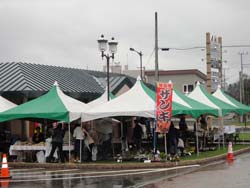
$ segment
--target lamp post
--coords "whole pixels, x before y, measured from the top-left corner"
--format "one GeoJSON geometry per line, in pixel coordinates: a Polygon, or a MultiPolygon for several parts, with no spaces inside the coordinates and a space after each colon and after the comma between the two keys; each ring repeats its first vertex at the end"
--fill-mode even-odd
{"type": "Polygon", "coordinates": [[[104,58],[102,57],[105,57],[107,61],[107,98],[108,102],[110,98],[109,95],[110,90],[109,77],[109,68],[110,58],[114,59],[114,55],[117,51],[117,47],[118,43],[117,40],[116,42],[113,36],[109,42],[108,40],[104,38],[104,35],[100,35],[102,36],[97,40],[102,59],[104,58]],[[111,53],[105,53],[105,52],[107,49],[107,43],[109,47],[109,52],[111,53]]]}
{"type": "Polygon", "coordinates": [[[135,48],[130,48],[130,51],[133,51],[137,53],[140,57],[140,76],[143,81],[144,79],[143,80],[142,66],[142,55],[143,55],[141,51],[140,52],[134,49],[135,48]]]}

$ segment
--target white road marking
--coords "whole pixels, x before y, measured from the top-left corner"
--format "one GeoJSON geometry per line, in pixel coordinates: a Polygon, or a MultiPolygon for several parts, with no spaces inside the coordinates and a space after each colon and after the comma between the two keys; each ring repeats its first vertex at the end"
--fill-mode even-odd
{"type": "Polygon", "coordinates": [[[20,172],[25,171],[38,170],[43,170],[46,168],[36,168],[22,169],[14,169],[10,168],[10,172],[16,172],[16,171],[20,172]]]}
{"type": "MultiPolygon", "coordinates": [[[[44,176],[46,177],[47,176],[51,176],[51,175],[55,176],[56,175],[65,176],[72,175],[70,176],[79,175],[84,175],[88,174],[86,175],[95,174],[101,174],[106,173],[104,174],[110,173],[108,174],[114,173],[129,172],[146,171],[150,171],[155,170],[155,168],[153,169],[134,169],[126,170],[110,171],[94,171],[82,172],[76,173],[60,174],[47,174],[45,173],[57,172],[59,171],[48,171],[40,172],[40,174],[43,174],[38,177],[44,176]]],[[[37,173],[34,174],[34,176],[33,176],[33,172],[31,175],[25,176],[18,176],[15,178],[36,177],[37,175],[37,173]]],[[[77,170],[79,170],[78,168],[77,170]]],[[[16,175],[15,173],[14,175],[16,175]]]]}
{"type": "Polygon", "coordinates": [[[77,171],[80,169],[62,169],[64,170],[60,170],[48,171],[37,171],[31,172],[33,171],[27,172],[14,173],[12,174],[11,172],[11,175],[21,175],[25,174],[25,175],[29,174],[33,175],[34,174],[42,174],[47,173],[62,172],[73,171],[77,171]]]}
{"type": "MultiPolygon", "coordinates": [[[[28,182],[43,181],[47,181],[52,180],[50,181],[58,180],[77,179],[97,178],[110,177],[127,176],[131,175],[148,174],[146,173],[160,172],[173,170],[180,169],[196,167],[198,167],[201,165],[191,165],[187,166],[182,166],[167,168],[163,168],[157,169],[159,168],[153,169],[149,169],[151,170],[145,169],[144,171],[138,172],[136,172],[142,170],[140,169],[128,170],[110,171],[105,171],[106,174],[105,175],[91,175],[85,176],[71,177],[67,177],[49,178],[40,178],[34,179],[36,178],[28,179],[18,179],[16,180],[10,179],[9,182],[28,182]],[[116,174],[107,174],[108,173],[112,173],[116,172],[116,174]],[[127,173],[129,171],[133,173],[127,173]],[[125,173],[123,172],[127,172],[125,173]]],[[[81,173],[77,174],[79,175],[83,175],[87,173],[85,172],[81,173]]],[[[88,172],[88,174],[94,173],[94,172],[88,172]]],[[[99,172],[96,172],[95,173],[96,174],[99,172]]],[[[56,174],[52,175],[55,176],[56,174]]],[[[59,175],[62,176],[62,174],[59,175]]]]}

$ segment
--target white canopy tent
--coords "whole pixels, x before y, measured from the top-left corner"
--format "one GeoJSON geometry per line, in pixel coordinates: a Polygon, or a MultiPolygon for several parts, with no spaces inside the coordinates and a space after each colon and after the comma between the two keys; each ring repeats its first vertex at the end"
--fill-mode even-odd
{"type": "MultiPolygon", "coordinates": [[[[87,104],[89,107],[90,108],[96,107],[107,102],[108,101],[107,98],[107,88],[106,88],[104,93],[98,98],[92,101],[91,101],[88,103],[87,104]]],[[[111,100],[116,97],[110,92],[109,96],[109,100],[111,100]]]]}
{"type": "MultiPolygon", "coordinates": [[[[222,135],[223,139],[223,148],[224,146],[224,129],[223,120],[223,116],[230,112],[236,112],[237,114],[237,109],[233,106],[229,104],[222,101],[223,100],[218,99],[210,94],[205,88],[204,86],[203,86],[198,82],[195,88],[188,96],[189,97],[193,99],[209,106],[218,110],[218,117],[219,115],[218,123],[220,127],[220,131],[219,135],[222,135]]],[[[197,131],[197,126],[196,129],[197,131]]],[[[220,143],[220,138],[219,141],[220,143]]],[[[197,133],[195,134],[197,135],[197,133]]],[[[195,137],[197,138],[197,136],[195,137]]]]}
{"type": "MultiPolygon", "coordinates": [[[[83,112],[82,121],[88,121],[105,117],[128,116],[133,116],[155,118],[155,92],[150,89],[146,86],[144,84],[138,76],[137,82],[131,89],[125,93],[115,98],[114,99],[96,107],[92,108],[84,113],[83,112]]],[[[192,108],[186,102],[175,96],[173,101],[172,112],[173,115],[184,114],[190,114],[192,108]]]]}
{"type": "Polygon", "coordinates": [[[224,102],[225,101],[221,101],[223,100],[218,99],[209,93],[207,91],[204,86],[203,86],[198,82],[195,88],[188,96],[188,97],[200,102],[201,103],[205,104],[205,105],[209,106],[218,110],[218,115],[221,117],[230,112],[236,112],[237,114],[237,111],[236,107],[224,102]]]}
{"type": "Polygon", "coordinates": [[[83,114],[82,121],[88,121],[105,117],[126,116],[133,116],[150,117],[154,117],[154,109],[155,103],[153,99],[146,93],[142,87],[141,82],[139,77],[137,81],[133,87],[128,91],[124,93],[118,97],[103,104],[92,108],[84,113],[83,114]]]}
{"type": "Polygon", "coordinates": [[[0,97],[0,112],[2,112],[8,110],[17,106],[17,105],[8,100],[1,96],[0,97]]]}
{"type": "Polygon", "coordinates": [[[213,96],[225,102],[226,103],[236,107],[239,114],[243,115],[245,113],[249,113],[250,111],[250,107],[241,103],[232,97],[228,95],[222,90],[220,86],[219,85],[217,89],[213,94],[213,96]]]}

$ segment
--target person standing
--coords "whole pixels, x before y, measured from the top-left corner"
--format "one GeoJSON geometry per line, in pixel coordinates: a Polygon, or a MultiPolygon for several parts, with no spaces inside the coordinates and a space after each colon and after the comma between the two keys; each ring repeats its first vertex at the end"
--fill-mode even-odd
{"type": "Polygon", "coordinates": [[[177,152],[178,140],[179,136],[178,129],[176,129],[173,122],[171,120],[171,124],[169,130],[167,134],[168,142],[169,150],[171,157],[172,158],[178,157],[177,156],[177,152]]]}
{"type": "Polygon", "coordinates": [[[113,133],[99,133],[99,143],[101,146],[101,160],[106,160],[108,159],[108,155],[112,144],[111,141],[111,134],[113,133]]]}
{"type": "Polygon", "coordinates": [[[133,121],[135,122],[135,126],[133,130],[133,137],[134,143],[136,146],[137,151],[139,151],[140,153],[141,149],[141,144],[143,132],[142,128],[139,124],[138,120],[133,121]]]}
{"type": "Polygon", "coordinates": [[[85,137],[84,135],[83,128],[79,125],[81,124],[76,124],[75,127],[73,134],[73,138],[75,139],[74,148],[75,146],[75,162],[81,162],[82,158],[83,141],[85,137]]]}
{"type": "Polygon", "coordinates": [[[184,142],[184,146],[186,146],[188,128],[185,118],[185,117],[183,114],[180,118],[179,125],[180,137],[183,141],[184,142]]]}
{"type": "Polygon", "coordinates": [[[63,154],[62,145],[63,147],[63,141],[64,133],[62,129],[62,124],[60,123],[53,129],[52,138],[52,148],[50,153],[48,157],[48,162],[51,162],[53,157],[54,153],[58,147],[59,159],[63,164],[65,162],[63,154]]]}
{"type": "Polygon", "coordinates": [[[92,161],[96,161],[97,159],[97,153],[98,151],[97,146],[99,145],[99,141],[98,134],[95,127],[92,127],[89,132],[90,137],[92,138],[94,142],[91,153],[92,154],[91,159],[92,161]]]}
{"type": "Polygon", "coordinates": [[[83,128],[84,135],[85,133],[85,138],[84,142],[86,147],[87,147],[88,150],[86,151],[88,151],[87,156],[87,162],[91,162],[92,160],[92,151],[94,144],[94,140],[88,132],[84,129],[83,128]]]}

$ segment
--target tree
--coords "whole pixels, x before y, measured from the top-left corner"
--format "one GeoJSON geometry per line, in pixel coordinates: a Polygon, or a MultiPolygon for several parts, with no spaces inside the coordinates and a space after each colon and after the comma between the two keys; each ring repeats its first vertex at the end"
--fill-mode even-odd
{"type": "MultiPolygon", "coordinates": [[[[250,77],[248,75],[244,74],[243,77],[244,83],[243,81],[244,87],[244,92],[243,94],[244,98],[242,102],[245,104],[249,105],[250,103],[250,77]]],[[[239,81],[231,84],[229,84],[228,90],[225,92],[237,100],[240,101],[240,83],[239,81]]]]}

